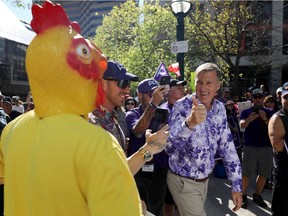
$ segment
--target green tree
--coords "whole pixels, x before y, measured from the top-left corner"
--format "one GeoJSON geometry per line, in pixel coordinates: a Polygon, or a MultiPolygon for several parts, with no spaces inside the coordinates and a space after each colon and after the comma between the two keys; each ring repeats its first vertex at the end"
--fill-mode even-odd
{"type": "Polygon", "coordinates": [[[176,20],[168,7],[160,5],[159,1],[146,2],[143,6],[138,6],[133,0],[129,0],[117,7],[115,7],[108,15],[104,16],[102,26],[98,27],[96,31],[96,36],[94,41],[109,58],[117,60],[124,64],[127,69],[133,73],[137,74],[141,79],[153,77],[160,63],[163,62],[166,66],[176,62],[176,57],[170,52],[170,43],[176,39],[176,20]]]}
{"type": "MultiPolygon", "coordinates": [[[[95,42],[110,59],[116,59],[125,65],[129,71],[138,75],[141,79],[149,77],[153,77],[158,66],[162,61],[166,66],[176,61],[176,56],[170,52],[170,43],[176,40],[176,27],[177,21],[167,4],[165,5],[160,5],[159,1],[146,1],[142,7],[138,6],[133,0],[129,0],[118,7],[114,7],[108,15],[104,16],[103,25],[97,28],[96,33],[95,42]]],[[[189,41],[189,49],[185,56],[185,79],[190,81],[190,73],[195,70],[197,66],[203,62],[211,61],[216,63],[223,70],[223,85],[229,84],[235,87],[235,93],[240,96],[240,80],[241,74],[239,68],[241,57],[247,54],[252,55],[261,49],[261,40],[264,34],[261,30],[256,38],[254,35],[253,39],[257,39],[258,41],[249,54],[242,43],[245,31],[251,23],[259,22],[254,9],[260,14],[260,10],[257,11],[257,3],[230,0],[226,1],[217,0],[211,1],[204,1],[192,0],[193,4],[193,10],[189,17],[184,18],[185,26],[185,39],[189,41]]]]}
{"type": "Polygon", "coordinates": [[[242,39],[242,31],[246,23],[250,18],[249,14],[245,5],[238,1],[214,1],[204,2],[194,1],[194,10],[190,15],[190,25],[188,25],[186,35],[193,40],[189,40],[189,52],[187,57],[191,62],[191,64],[198,64],[199,61],[212,61],[217,63],[224,73],[223,80],[223,86],[225,82],[229,82],[229,72],[233,72],[230,74],[233,76],[234,84],[233,86],[239,86],[239,67],[240,59],[243,54],[243,48],[241,43],[242,39]]]}

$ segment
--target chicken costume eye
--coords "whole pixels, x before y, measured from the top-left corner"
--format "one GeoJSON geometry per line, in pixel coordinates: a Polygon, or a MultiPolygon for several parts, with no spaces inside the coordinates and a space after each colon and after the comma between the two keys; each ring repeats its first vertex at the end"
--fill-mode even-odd
{"type": "Polygon", "coordinates": [[[76,46],[76,51],[77,55],[79,55],[81,57],[86,58],[90,58],[91,56],[90,50],[89,49],[86,45],[82,44],[80,44],[77,48],[76,46]]]}

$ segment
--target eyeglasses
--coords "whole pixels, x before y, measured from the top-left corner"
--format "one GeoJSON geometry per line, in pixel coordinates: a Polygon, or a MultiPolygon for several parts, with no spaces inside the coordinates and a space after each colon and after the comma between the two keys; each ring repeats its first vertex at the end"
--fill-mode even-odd
{"type": "Polygon", "coordinates": [[[262,99],[264,97],[262,96],[251,96],[255,99],[262,99]]]}
{"type": "Polygon", "coordinates": [[[274,103],[274,101],[267,101],[264,103],[274,103]]]}
{"type": "Polygon", "coordinates": [[[130,102],[126,103],[126,105],[130,105],[134,106],[136,104],[132,103],[128,103],[130,102]]]}
{"type": "Polygon", "coordinates": [[[150,98],[151,97],[152,97],[154,91],[150,91],[144,94],[148,94],[150,98]]]}
{"type": "Polygon", "coordinates": [[[129,85],[130,87],[130,80],[120,80],[110,79],[106,79],[104,80],[116,81],[117,82],[117,86],[122,89],[126,89],[129,85]]]}

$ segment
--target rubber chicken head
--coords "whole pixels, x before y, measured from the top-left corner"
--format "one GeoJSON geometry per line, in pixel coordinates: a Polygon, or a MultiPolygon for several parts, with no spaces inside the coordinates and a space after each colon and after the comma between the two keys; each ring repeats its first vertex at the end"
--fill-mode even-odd
{"type": "Polygon", "coordinates": [[[33,18],[31,22],[31,27],[37,34],[27,49],[26,58],[26,66],[29,82],[35,105],[35,112],[41,117],[70,113],[81,115],[85,115],[95,108],[95,106],[102,103],[104,99],[104,92],[102,88],[102,76],[107,67],[107,60],[98,47],[90,41],[83,38],[80,34],[80,27],[76,22],[71,23],[61,5],[57,4],[55,5],[47,0],[42,6],[35,4],[32,7],[33,18]]]}

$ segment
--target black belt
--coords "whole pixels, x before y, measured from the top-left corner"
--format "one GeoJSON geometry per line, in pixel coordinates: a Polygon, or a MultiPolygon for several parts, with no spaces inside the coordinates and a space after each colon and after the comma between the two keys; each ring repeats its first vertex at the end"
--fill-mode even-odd
{"type": "Polygon", "coordinates": [[[204,182],[209,179],[209,176],[205,178],[201,179],[194,178],[190,177],[182,176],[170,170],[172,173],[181,177],[186,178],[192,180],[196,182],[204,182]]]}

